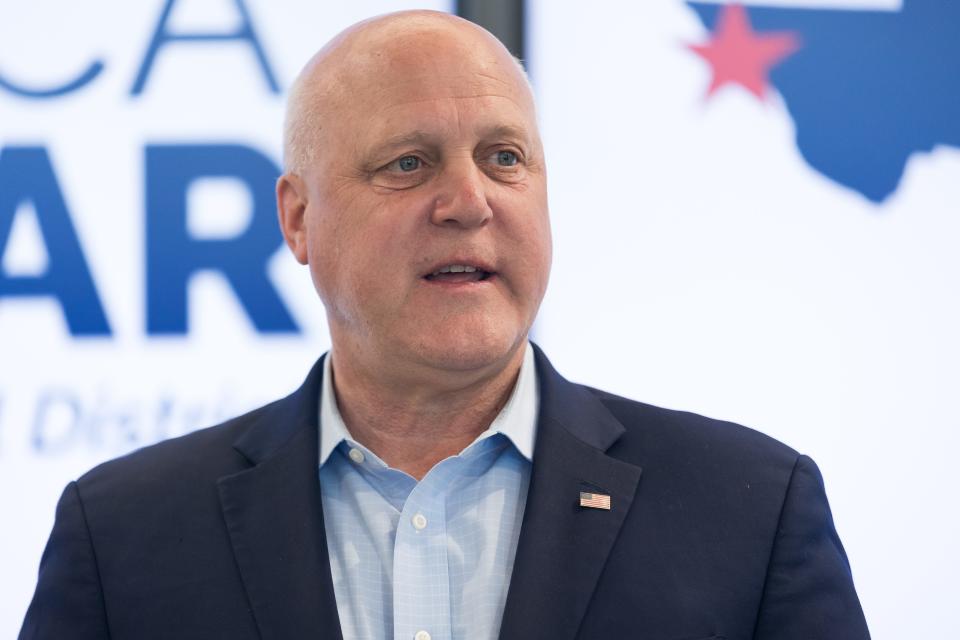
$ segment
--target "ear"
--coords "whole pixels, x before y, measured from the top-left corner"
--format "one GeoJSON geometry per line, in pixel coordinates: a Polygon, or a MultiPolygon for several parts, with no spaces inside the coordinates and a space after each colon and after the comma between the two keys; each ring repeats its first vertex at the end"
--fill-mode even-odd
{"type": "Polygon", "coordinates": [[[307,200],[305,184],[299,176],[291,173],[286,173],[279,178],[276,184],[277,207],[280,227],[286,243],[299,263],[304,265],[308,263],[306,217],[307,200]]]}

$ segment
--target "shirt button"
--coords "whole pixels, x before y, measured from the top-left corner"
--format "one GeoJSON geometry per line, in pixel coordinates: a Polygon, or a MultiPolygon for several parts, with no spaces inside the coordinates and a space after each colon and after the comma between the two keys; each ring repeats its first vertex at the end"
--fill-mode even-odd
{"type": "MultiPolygon", "coordinates": [[[[419,513],[413,516],[412,521],[413,526],[418,530],[423,530],[427,525],[427,520],[423,514],[419,513]]],[[[416,637],[417,640],[429,640],[430,635],[423,631],[418,633],[416,637]],[[420,636],[419,633],[425,634],[424,636],[420,636]]]]}
{"type": "Polygon", "coordinates": [[[348,455],[353,462],[359,464],[363,462],[365,457],[362,451],[355,448],[351,448],[348,455]]]}
{"type": "Polygon", "coordinates": [[[414,635],[414,640],[431,640],[431,636],[428,632],[424,630],[420,630],[414,635]]]}

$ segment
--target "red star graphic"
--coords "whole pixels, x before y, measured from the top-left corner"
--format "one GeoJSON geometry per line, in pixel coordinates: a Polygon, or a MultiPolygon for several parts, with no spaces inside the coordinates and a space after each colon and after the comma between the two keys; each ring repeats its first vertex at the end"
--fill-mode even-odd
{"type": "Polygon", "coordinates": [[[762,100],[769,86],[769,70],[796,51],[800,47],[799,37],[794,32],[779,32],[759,34],[752,29],[747,12],[741,4],[731,4],[722,8],[711,41],[702,45],[688,45],[690,49],[710,63],[713,71],[713,79],[706,95],[710,96],[727,83],[739,84],[762,100]]]}

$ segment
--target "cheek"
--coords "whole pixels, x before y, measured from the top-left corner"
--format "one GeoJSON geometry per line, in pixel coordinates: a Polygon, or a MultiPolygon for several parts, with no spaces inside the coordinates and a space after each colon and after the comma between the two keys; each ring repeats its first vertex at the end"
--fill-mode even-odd
{"type": "Polygon", "coordinates": [[[355,286],[349,282],[352,270],[349,261],[356,258],[356,252],[351,249],[353,242],[349,227],[340,216],[328,213],[314,215],[310,220],[308,228],[308,259],[312,278],[317,291],[326,306],[333,309],[341,309],[345,303],[344,294],[355,286]]]}
{"type": "Polygon", "coordinates": [[[549,214],[544,210],[543,214],[537,218],[534,232],[537,240],[538,253],[549,269],[552,258],[552,234],[549,219],[549,214]]]}
{"type": "Polygon", "coordinates": [[[363,316],[362,309],[373,311],[378,305],[389,305],[388,301],[400,288],[397,279],[403,271],[397,266],[404,263],[404,249],[409,250],[409,239],[388,224],[375,210],[366,209],[361,211],[353,210],[341,215],[318,219],[311,230],[312,236],[308,249],[312,275],[317,290],[326,305],[336,310],[342,315],[363,316]]]}
{"type": "Polygon", "coordinates": [[[549,222],[546,212],[542,214],[524,221],[520,233],[520,240],[518,252],[521,255],[525,278],[530,287],[539,289],[541,294],[545,288],[549,273],[552,260],[552,240],[549,222]]]}

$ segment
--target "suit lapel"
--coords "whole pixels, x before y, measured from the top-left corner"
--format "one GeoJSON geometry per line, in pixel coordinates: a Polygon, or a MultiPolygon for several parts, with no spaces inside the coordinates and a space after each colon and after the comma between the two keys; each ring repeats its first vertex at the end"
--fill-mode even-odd
{"type": "Polygon", "coordinates": [[[303,386],[291,396],[265,408],[234,447],[254,465],[249,469],[218,480],[222,511],[229,532],[237,563],[260,634],[265,639],[300,637],[341,638],[327,550],[318,477],[318,443],[317,408],[322,370],[322,359],[314,367],[303,386]]]}
{"type": "Polygon", "coordinates": [[[609,457],[605,452],[623,434],[624,428],[592,393],[563,379],[552,367],[540,350],[536,349],[538,378],[540,386],[540,412],[530,487],[500,634],[502,640],[547,636],[558,640],[575,636],[610,551],[632,503],[640,478],[641,468],[609,457]],[[581,491],[609,494],[611,505],[610,511],[581,507],[578,500],[581,491]]]}

